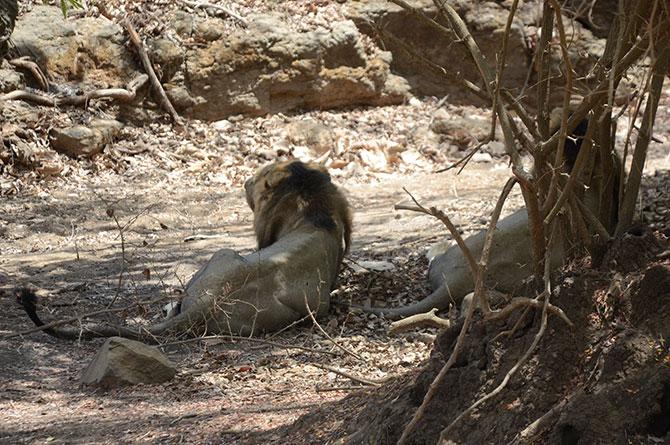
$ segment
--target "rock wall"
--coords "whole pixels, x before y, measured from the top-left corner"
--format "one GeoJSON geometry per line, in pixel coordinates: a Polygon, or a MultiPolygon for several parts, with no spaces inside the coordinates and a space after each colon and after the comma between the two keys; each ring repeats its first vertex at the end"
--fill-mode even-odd
{"type": "MultiPolygon", "coordinates": [[[[221,32],[223,20],[213,18],[201,18],[178,11],[169,24],[167,34],[196,40],[197,45],[179,45],[178,39],[169,39],[162,36],[148,40],[149,53],[159,76],[176,108],[185,116],[206,120],[218,120],[234,114],[258,115],[302,109],[323,109],[357,105],[380,105],[401,103],[409,97],[409,85],[390,71],[391,54],[366,43],[353,22],[345,20],[332,23],[329,29],[319,28],[309,31],[294,31],[274,15],[253,15],[247,18],[249,25],[247,29],[237,29],[226,35],[221,32]]],[[[141,70],[120,26],[102,17],[87,17],[76,19],[64,19],[58,7],[36,6],[18,21],[13,38],[20,54],[30,56],[52,77],[54,92],[72,94],[94,88],[123,86],[141,70]]]]}
{"type": "MultiPolygon", "coordinates": [[[[187,50],[185,63],[188,76],[169,83],[168,92],[177,105],[193,117],[209,120],[217,120],[233,114],[259,115],[299,109],[322,109],[353,105],[379,105],[400,103],[406,99],[409,89],[404,80],[390,73],[391,53],[365,49],[358,31],[352,21],[336,22],[328,29],[300,32],[291,30],[279,19],[270,15],[255,15],[248,18],[249,27],[223,39],[217,38],[203,47],[187,50]]],[[[204,41],[213,34],[209,26],[197,23],[191,27],[204,41]]],[[[176,29],[182,29],[183,25],[176,23],[176,29]]]]}
{"type": "Polygon", "coordinates": [[[121,27],[103,17],[85,17],[74,20],[64,18],[59,8],[54,6],[35,5],[32,10],[18,19],[12,38],[20,55],[32,57],[53,79],[54,84],[77,83],[75,90],[96,87],[111,87],[124,86],[137,72],[137,67],[132,54],[124,45],[126,38],[121,27]]]}
{"type": "MultiPolygon", "coordinates": [[[[385,32],[409,46],[412,51],[457,75],[483,86],[479,73],[465,46],[441,34],[423,21],[396,5],[384,0],[349,0],[348,15],[364,33],[381,40],[380,45],[393,53],[392,69],[407,79],[415,93],[426,95],[448,96],[451,103],[483,104],[480,99],[468,92],[457,82],[436,74],[408,54],[393,38],[380,37],[372,24],[382,27],[385,32]]],[[[529,97],[534,98],[532,87],[536,81],[533,60],[534,46],[537,42],[541,8],[540,1],[521,2],[510,30],[503,81],[503,86],[518,94],[525,86],[529,97]]],[[[490,66],[496,68],[497,53],[500,49],[509,12],[509,2],[455,0],[449,3],[464,20],[490,66]]],[[[584,75],[591,67],[604,48],[604,41],[594,38],[593,34],[579,23],[565,18],[564,22],[573,66],[579,75],[584,75]]],[[[432,0],[408,0],[408,3],[447,28],[446,22],[438,12],[432,0]]],[[[558,66],[562,63],[557,37],[552,44],[553,72],[553,81],[561,84],[565,81],[558,66]]]]}
{"type": "MultiPolygon", "coordinates": [[[[350,0],[345,9],[347,18],[307,30],[295,29],[275,14],[249,14],[247,28],[229,28],[223,19],[175,11],[166,16],[166,28],[157,36],[147,38],[147,46],[158,75],[177,110],[188,117],[206,120],[219,120],[235,114],[250,115],[352,106],[398,104],[408,99],[411,91],[422,95],[449,96],[450,102],[482,105],[481,101],[469,93],[457,82],[431,72],[405,51],[395,40],[387,38],[377,42],[376,24],[417,53],[454,74],[481,84],[479,73],[464,46],[442,35],[411,14],[386,0],[350,0]]],[[[71,94],[91,88],[123,86],[141,71],[133,50],[120,26],[102,17],[64,19],[58,7],[37,5],[17,22],[13,38],[20,54],[31,56],[53,77],[53,86],[71,85],[55,93],[71,94]]],[[[526,2],[520,5],[510,31],[503,85],[515,92],[525,90],[529,99],[534,97],[535,72],[532,63],[539,21],[539,2],[526,2]]],[[[508,3],[455,0],[452,4],[468,26],[489,64],[494,67],[509,12],[508,3]]],[[[603,43],[577,22],[565,19],[573,64],[579,76],[585,74],[603,50],[603,43]]],[[[411,4],[439,22],[444,23],[431,0],[410,0],[411,4]]],[[[551,51],[554,61],[553,82],[563,83],[559,48],[555,37],[551,51]]]]}

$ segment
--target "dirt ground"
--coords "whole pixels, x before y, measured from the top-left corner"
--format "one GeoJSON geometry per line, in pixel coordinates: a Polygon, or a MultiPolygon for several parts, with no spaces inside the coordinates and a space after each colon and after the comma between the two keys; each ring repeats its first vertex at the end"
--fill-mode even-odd
{"type": "MultiPolygon", "coordinates": [[[[366,359],[362,362],[339,352],[311,326],[302,326],[273,337],[273,341],[319,349],[319,354],[246,342],[194,345],[166,349],[181,371],[175,381],[165,386],[121,389],[104,394],[78,387],[78,375],[101,342],[64,343],[39,333],[2,343],[2,439],[8,443],[32,443],[50,441],[89,443],[96,442],[217,441],[229,434],[271,429],[295,419],[316,404],[339,399],[352,390],[350,380],[310,365],[327,364],[369,378],[377,379],[398,375],[422,362],[431,349],[418,333],[390,339],[385,332],[389,322],[348,312],[344,304],[382,304],[391,296],[396,302],[419,298],[426,293],[424,249],[441,238],[444,230],[428,217],[393,211],[393,204],[406,199],[402,187],[415,192],[419,199],[450,209],[469,230],[481,227],[500,186],[508,175],[504,164],[474,164],[459,177],[451,173],[441,173],[440,187],[435,185],[435,174],[385,175],[371,183],[357,180],[344,184],[355,212],[356,230],[350,261],[385,260],[394,264],[400,273],[357,274],[347,268],[335,301],[342,303],[323,324],[336,338],[366,359]],[[466,220],[465,209],[478,209],[473,221],[466,220]]],[[[38,194],[25,193],[2,201],[3,237],[1,268],[5,283],[29,283],[44,290],[45,305],[54,313],[44,315],[51,320],[73,312],[84,313],[116,299],[115,306],[150,298],[163,291],[168,299],[217,248],[226,247],[248,250],[254,247],[250,213],[239,187],[148,182],[140,178],[111,178],[93,183],[47,185],[38,194]],[[131,222],[123,231],[124,249],[120,247],[120,230],[105,211],[112,207],[121,227],[131,222]],[[184,243],[185,238],[203,234],[212,237],[184,243]],[[126,263],[120,292],[118,282],[124,255],[126,263]]],[[[2,333],[30,328],[30,322],[16,304],[7,300],[7,311],[2,317],[2,333]]],[[[518,196],[510,202],[510,211],[519,204],[518,196]]]]}
{"type": "MultiPolygon", "coordinates": [[[[406,199],[402,187],[414,192],[420,200],[447,209],[467,232],[481,228],[509,171],[503,162],[473,164],[457,177],[454,173],[381,174],[369,181],[356,178],[339,182],[347,191],[355,211],[356,228],[350,263],[368,260],[388,260],[397,267],[397,272],[357,274],[347,267],[330,316],[322,325],[341,343],[365,358],[361,361],[339,351],[312,326],[300,326],[270,338],[286,348],[246,341],[183,345],[164,348],[180,370],[176,380],[165,385],[141,386],[102,392],[80,387],[77,378],[102,341],[68,343],[38,333],[0,342],[1,443],[271,443],[287,443],[280,429],[315,407],[339,400],[356,389],[357,383],[317,366],[327,364],[361,377],[380,379],[414,372],[430,352],[433,331],[426,329],[396,337],[387,336],[388,321],[349,312],[345,304],[397,304],[425,296],[426,248],[443,237],[444,229],[427,217],[393,211],[393,204],[406,199]],[[314,351],[293,349],[292,345],[304,346],[314,351]],[[253,438],[262,433],[262,442],[253,438]]],[[[44,290],[45,318],[54,319],[73,312],[84,313],[108,304],[123,305],[164,293],[167,299],[176,297],[181,283],[218,248],[226,246],[244,250],[253,248],[251,219],[237,180],[230,186],[117,175],[97,175],[88,181],[47,183],[2,201],[2,277],[5,284],[29,283],[44,290]],[[211,238],[184,242],[195,235],[207,235],[211,238]],[[105,211],[112,208],[120,226],[105,211]],[[118,286],[124,258],[123,276],[118,286]]],[[[0,334],[31,328],[31,322],[14,302],[5,300],[0,334]]],[[[668,157],[655,157],[649,169],[668,167],[668,157]]],[[[510,212],[521,203],[517,195],[507,205],[510,212]]],[[[158,307],[145,309],[157,318],[158,307]]]]}

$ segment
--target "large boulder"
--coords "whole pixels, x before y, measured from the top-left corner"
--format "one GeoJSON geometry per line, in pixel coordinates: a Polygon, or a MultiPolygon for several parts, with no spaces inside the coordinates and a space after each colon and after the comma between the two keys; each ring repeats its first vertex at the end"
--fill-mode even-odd
{"type": "MultiPolygon", "coordinates": [[[[436,64],[446,68],[451,74],[465,78],[483,87],[480,75],[469,53],[463,44],[441,34],[422,20],[400,7],[385,0],[350,0],[348,4],[348,15],[364,33],[378,39],[378,33],[371,24],[379,24],[392,38],[382,36],[383,46],[393,54],[392,70],[407,78],[415,93],[440,96],[448,95],[451,102],[482,104],[482,100],[468,92],[460,83],[433,72],[422,65],[397,42],[399,40],[416,53],[436,64]]],[[[503,86],[517,93],[526,85],[532,87],[535,83],[532,63],[534,47],[537,40],[537,2],[522,2],[510,29],[503,81],[503,86]]],[[[502,43],[509,10],[506,3],[488,1],[476,2],[465,0],[455,0],[449,3],[463,19],[490,66],[495,68],[498,53],[502,43]]],[[[591,67],[604,48],[604,42],[596,38],[579,23],[564,18],[573,68],[582,75],[591,67]]],[[[408,3],[420,10],[427,16],[448,28],[447,24],[431,0],[408,0],[408,3]]],[[[553,82],[560,82],[561,73],[558,67],[561,55],[559,45],[552,45],[552,56],[555,61],[553,74],[559,78],[553,82]]],[[[529,91],[528,96],[533,98],[533,93],[529,91]]]]}
{"type": "Polygon", "coordinates": [[[209,31],[212,26],[186,26],[180,20],[173,24],[177,31],[186,29],[196,38],[207,43],[204,47],[188,49],[186,55],[186,76],[178,76],[167,85],[168,96],[191,117],[208,120],[218,120],[234,114],[260,115],[299,109],[322,109],[353,105],[381,105],[403,102],[407,97],[409,87],[403,80],[390,73],[391,54],[363,44],[362,37],[352,21],[333,22],[329,29],[321,28],[310,31],[294,31],[275,15],[260,14],[248,16],[249,28],[235,31],[223,39],[209,31]]]}
{"type": "MultiPolygon", "coordinates": [[[[215,18],[203,19],[177,11],[168,31],[198,41],[200,45],[181,48],[171,40],[163,37],[148,39],[147,46],[152,61],[169,97],[176,109],[190,117],[207,120],[219,120],[234,114],[260,115],[299,109],[323,109],[354,105],[381,105],[401,103],[409,97],[409,86],[404,80],[390,72],[391,54],[366,43],[353,22],[346,20],[332,23],[329,27],[306,31],[294,31],[276,15],[268,14],[249,15],[249,28],[223,33],[223,21],[215,18]]],[[[103,87],[122,87],[138,74],[139,68],[130,51],[124,46],[125,36],[120,26],[102,17],[85,17],[72,20],[63,18],[59,8],[51,6],[36,6],[18,21],[13,38],[20,54],[31,56],[59,83],[78,82],[77,86],[65,92],[71,94],[81,90],[103,87]]]]}
{"type": "MultiPolygon", "coordinates": [[[[396,5],[384,0],[353,0],[348,3],[348,15],[362,31],[373,36],[378,35],[370,24],[382,24],[384,31],[403,42],[419,54],[439,65],[446,67],[453,73],[478,82],[479,76],[477,69],[465,47],[446,38],[423,21],[396,5]]],[[[495,63],[495,56],[501,42],[508,11],[500,3],[488,2],[472,2],[458,0],[450,3],[465,21],[487,60],[491,64],[495,63]]],[[[393,70],[404,76],[418,93],[441,96],[449,93],[451,102],[463,100],[478,103],[460,84],[451,82],[425,69],[394,40],[382,37],[384,47],[393,53],[393,70]]],[[[525,47],[523,31],[517,22],[512,27],[509,37],[509,42],[504,80],[506,85],[519,86],[523,84],[527,74],[529,63],[528,53],[525,47]]],[[[441,18],[432,0],[412,0],[408,2],[431,18],[446,26],[446,22],[441,18]]]]}
{"type": "Polygon", "coordinates": [[[176,374],[175,366],[158,349],[140,342],[119,337],[111,337],[105,341],[91,362],[83,372],[81,378],[81,384],[107,388],[137,384],[148,384],[161,383],[171,380],[176,374]]]}
{"type": "Polygon", "coordinates": [[[619,0],[595,0],[588,2],[581,0],[567,0],[564,4],[564,9],[569,15],[574,17],[595,35],[599,37],[607,37],[610,28],[617,15],[619,7],[619,0]]]}
{"type": "Polygon", "coordinates": [[[89,87],[123,86],[138,73],[131,54],[124,46],[125,37],[120,26],[103,17],[85,17],[74,20],[64,18],[60,9],[54,6],[35,5],[32,10],[18,19],[12,39],[21,55],[30,56],[44,69],[59,82],[75,81],[89,87]]]}

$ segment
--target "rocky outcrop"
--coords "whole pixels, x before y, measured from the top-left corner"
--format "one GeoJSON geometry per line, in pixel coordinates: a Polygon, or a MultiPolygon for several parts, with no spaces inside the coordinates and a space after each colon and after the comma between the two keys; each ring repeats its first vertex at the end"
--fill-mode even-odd
{"type": "MultiPolygon", "coordinates": [[[[351,20],[335,22],[328,27],[307,31],[295,31],[275,15],[250,15],[248,28],[223,33],[222,20],[214,18],[201,19],[188,14],[178,12],[170,24],[172,32],[200,43],[182,48],[172,40],[162,37],[148,40],[147,45],[151,59],[173,105],[182,113],[190,117],[207,120],[219,120],[234,114],[259,115],[301,109],[323,109],[355,105],[380,105],[400,103],[408,98],[409,85],[390,71],[391,54],[363,43],[363,37],[351,20]]],[[[120,26],[102,17],[86,17],[73,20],[63,18],[58,7],[36,6],[19,20],[13,38],[20,54],[33,57],[54,79],[56,84],[78,83],[58,93],[75,94],[86,89],[124,86],[141,71],[130,51],[124,46],[125,36],[120,26]]]]}
{"type": "Polygon", "coordinates": [[[59,8],[53,6],[35,5],[32,10],[21,17],[17,22],[12,38],[20,55],[32,57],[57,83],[68,82],[77,82],[80,89],[98,87],[125,86],[128,81],[137,74],[136,66],[131,54],[124,46],[125,38],[121,27],[103,17],[85,17],[74,20],[64,18],[59,8]]]}
{"type": "Polygon", "coordinates": [[[408,85],[390,72],[391,53],[365,48],[359,33],[352,21],[334,22],[330,28],[302,32],[293,30],[273,15],[255,15],[248,18],[249,27],[223,39],[210,32],[210,27],[198,23],[187,27],[180,18],[174,25],[177,30],[189,30],[202,40],[209,42],[205,47],[191,49],[186,52],[186,66],[187,78],[173,80],[167,87],[168,96],[191,117],[209,120],[217,120],[233,114],[259,115],[299,109],[320,109],[354,105],[381,105],[402,102],[407,98],[408,85]]]}
{"type": "MultiPolygon", "coordinates": [[[[383,24],[384,31],[403,42],[415,51],[436,64],[446,67],[453,73],[471,80],[479,80],[479,73],[463,45],[455,44],[419,19],[395,4],[382,0],[354,0],[349,2],[348,15],[363,32],[376,36],[376,31],[370,27],[371,23],[383,24]]],[[[508,13],[500,4],[492,2],[472,2],[458,0],[450,3],[466,22],[471,32],[489,63],[493,63],[501,41],[508,13]]],[[[433,73],[420,64],[392,39],[383,39],[383,46],[393,53],[393,61],[392,68],[407,79],[415,91],[422,94],[442,96],[449,93],[451,101],[462,100],[478,103],[476,99],[464,91],[461,85],[433,73]]],[[[529,65],[529,55],[525,47],[523,33],[518,24],[514,24],[510,33],[507,62],[504,80],[506,85],[523,86],[529,65]]],[[[445,26],[445,21],[441,18],[432,0],[413,0],[409,2],[427,15],[445,26]]]]}
{"type": "MultiPolygon", "coordinates": [[[[362,31],[377,39],[378,33],[371,27],[372,23],[383,24],[383,30],[394,38],[382,38],[384,47],[393,53],[392,69],[406,78],[416,93],[440,96],[449,95],[450,103],[459,102],[481,104],[482,100],[465,91],[460,83],[431,71],[410,55],[397,40],[403,42],[413,51],[436,64],[446,68],[450,73],[482,85],[478,71],[465,47],[440,33],[400,7],[384,0],[351,0],[348,4],[348,15],[362,31]]],[[[510,30],[503,81],[504,86],[512,90],[520,91],[525,84],[532,86],[534,73],[531,66],[533,47],[537,38],[537,3],[529,2],[520,6],[510,30]]],[[[459,14],[465,22],[489,64],[494,67],[503,37],[509,11],[502,2],[473,2],[466,0],[456,0],[449,3],[459,14]]],[[[591,67],[604,48],[604,44],[578,23],[565,18],[573,67],[582,74],[591,67]]],[[[442,25],[447,24],[438,12],[432,0],[408,0],[410,4],[442,25]]],[[[561,74],[558,68],[561,53],[555,44],[556,76],[559,83],[561,74]]]]}
{"type": "Polygon", "coordinates": [[[175,366],[157,349],[140,342],[119,337],[113,337],[106,340],[91,362],[83,372],[80,380],[82,384],[100,387],[107,389],[121,386],[137,384],[150,384],[161,383],[171,380],[176,374],[175,366]]]}
{"type": "Polygon", "coordinates": [[[619,0],[596,0],[585,2],[582,0],[567,0],[564,4],[564,11],[568,11],[568,15],[573,16],[585,27],[598,37],[607,37],[610,28],[617,15],[619,7],[619,0]]]}

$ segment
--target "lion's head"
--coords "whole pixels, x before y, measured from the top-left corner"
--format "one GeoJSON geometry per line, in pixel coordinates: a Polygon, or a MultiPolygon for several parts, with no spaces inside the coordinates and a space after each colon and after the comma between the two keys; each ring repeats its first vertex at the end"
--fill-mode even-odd
{"type": "Polygon", "coordinates": [[[283,234],[306,223],[316,228],[337,233],[344,241],[344,252],[348,251],[350,243],[352,220],[348,202],[340,190],[333,184],[325,167],[315,163],[305,163],[295,160],[271,163],[263,167],[250,179],[245,184],[245,188],[247,201],[254,214],[254,225],[259,249],[269,246],[278,240],[283,234]]]}

